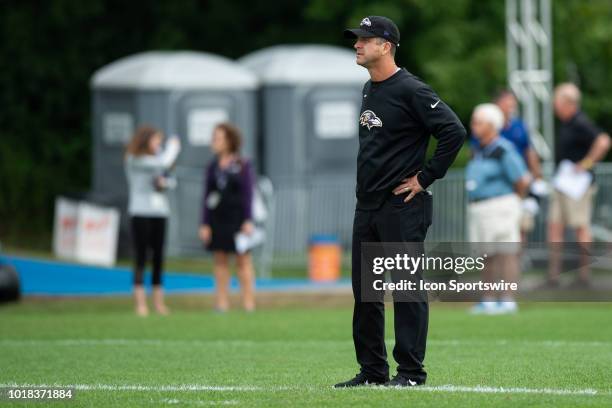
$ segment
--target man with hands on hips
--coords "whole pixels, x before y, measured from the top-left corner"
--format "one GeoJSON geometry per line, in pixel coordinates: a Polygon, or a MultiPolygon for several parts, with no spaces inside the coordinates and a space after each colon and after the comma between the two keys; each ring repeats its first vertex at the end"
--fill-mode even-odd
{"type": "Polygon", "coordinates": [[[334,385],[338,388],[377,384],[393,386],[411,386],[424,384],[427,376],[423,364],[425,353],[428,322],[428,305],[426,301],[394,302],[395,344],[393,355],[399,365],[397,375],[390,381],[384,335],[384,302],[364,302],[361,291],[361,244],[369,242],[415,242],[422,245],[428,228],[432,221],[432,196],[425,189],[446,173],[464,142],[467,132],[455,114],[428,85],[406,70],[397,66],[394,57],[401,36],[397,27],[388,17],[370,16],[362,20],[359,28],[344,31],[345,37],[355,39],[356,63],[367,69],[371,78],[364,86],[359,122],[359,150],[357,160],[357,204],[354,217],[352,255],[352,282],[354,298],[353,339],[360,371],[353,379],[334,385]],[[426,152],[431,134],[438,140],[434,156],[426,163],[426,152]]]}

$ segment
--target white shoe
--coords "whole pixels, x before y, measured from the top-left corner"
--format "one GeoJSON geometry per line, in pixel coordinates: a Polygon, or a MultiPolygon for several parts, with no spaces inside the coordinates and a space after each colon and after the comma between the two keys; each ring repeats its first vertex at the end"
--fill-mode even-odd
{"type": "Polygon", "coordinates": [[[479,315],[483,314],[487,315],[498,314],[498,309],[497,302],[493,301],[481,301],[475,305],[470,309],[470,313],[475,315],[479,315]]]}

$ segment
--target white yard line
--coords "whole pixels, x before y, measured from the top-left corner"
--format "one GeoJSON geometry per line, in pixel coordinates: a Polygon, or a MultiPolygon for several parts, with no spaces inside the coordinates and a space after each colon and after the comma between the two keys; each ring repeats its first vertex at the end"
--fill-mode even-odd
{"type": "Polygon", "coordinates": [[[414,391],[435,392],[466,393],[481,393],[504,394],[536,394],[559,395],[585,395],[589,396],[598,395],[611,395],[607,392],[602,392],[592,389],[576,389],[578,390],[566,389],[536,388],[511,387],[470,386],[442,385],[440,386],[431,386],[415,387],[414,391]]]}
{"type": "Polygon", "coordinates": [[[72,388],[78,391],[126,391],[149,392],[190,392],[197,391],[220,392],[246,392],[269,391],[282,391],[294,389],[291,387],[264,387],[245,385],[247,386],[233,386],[193,384],[159,385],[125,384],[103,384],[99,383],[93,384],[59,384],[55,383],[43,384],[34,384],[26,383],[22,384],[16,383],[7,383],[5,384],[0,384],[0,387],[33,388],[72,388]]]}
{"type": "MultiPolygon", "coordinates": [[[[43,388],[53,387],[72,388],[78,391],[100,391],[163,392],[268,392],[291,391],[329,391],[329,387],[299,386],[271,386],[237,385],[233,386],[193,384],[157,385],[127,384],[60,384],[4,383],[0,387],[43,388]]],[[[420,392],[463,393],[502,394],[536,394],[566,396],[593,396],[600,395],[605,396],[612,395],[609,391],[600,391],[592,389],[572,389],[505,387],[445,385],[438,386],[426,386],[403,388],[369,387],[362,387],[354,389],[346,389],[334,390],[339,392],[362,391],[397,391],[420,392]]]]}
{"type": "MultiPolygon", "coordinates": [[[[0,346],[131,346],[213,346],[262,347],[283,345],[292,346],[300,345],[304,346],[313,345],[338,345],[351,344],[350,340],[256,340],[218,340],[154,339],[107,338],[105,339],[0,339],[0,346]]],[[[437,346],[485,346],[489,345],[502,346],[538,346],[554,348],[559,347],[612,347],[612,341],[531,340],[434,340],[428,340],[428,345],[437,346]]],[[[394,340],[388,338],[387,343],[393,344],[394,340]]]]}

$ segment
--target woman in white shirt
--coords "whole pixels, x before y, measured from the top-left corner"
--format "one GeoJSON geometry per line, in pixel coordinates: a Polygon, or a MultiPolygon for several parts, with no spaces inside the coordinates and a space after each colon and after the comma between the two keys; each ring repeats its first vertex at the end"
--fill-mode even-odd
{"type": "Polygon", "coordinates": [[[125,166],[129,190],[128,213],[130,217],[134,255],[134,294],[136,313],[141,316],[148,316],[148,310],[143,282],[144,269],[148,254],[152,252],[153,292],[153,299],[155,310],[160,314],[165,315],[169,312],[164,302],[162,283],[162,276],[166,222],[170,210],[166,192],[171,183],[167,173],[175,161],[180,151],[180,140],[175,136],[170,138],[162,151],[161,147],[164,137],[161,131],[149,126],[142,126],[136,132],[126,149],[125,166]]]}

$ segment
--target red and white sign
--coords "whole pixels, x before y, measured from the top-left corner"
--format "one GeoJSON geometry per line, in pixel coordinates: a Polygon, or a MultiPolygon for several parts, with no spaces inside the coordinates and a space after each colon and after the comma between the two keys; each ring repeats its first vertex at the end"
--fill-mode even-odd
{"type": "Polygon", "coordinates": [[[78,219],[78,203],[73,201],[62,198],[57,198],[55,208],[53,243],[54,254],[59,258],[70,259],[75,259],[76,239],[76,234],[78,219]]]}
{"type": "Polygon", "coordinates": [[[60,258],[76,261],[83,263],[110,266],[115,265],[119,222],[119,211],[114,208],[103,207],[81,202],[74,201],[59,197],[56,201],[53,243],[55,255],[60,258]]]}

